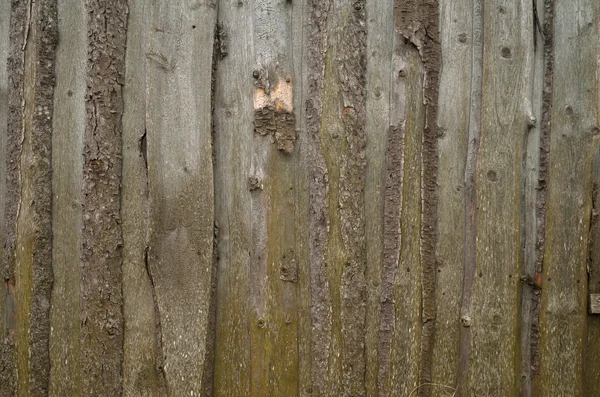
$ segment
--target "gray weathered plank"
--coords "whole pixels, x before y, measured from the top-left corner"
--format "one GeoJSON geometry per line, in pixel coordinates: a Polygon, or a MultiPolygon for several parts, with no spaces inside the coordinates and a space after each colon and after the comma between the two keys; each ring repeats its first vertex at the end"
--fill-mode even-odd
{"type": "Polygon", "coordinates": [[[481,124],[482,132],[476,168],[477,219],[476,256],[477,266],[473,296],[473,309],[471,321],[471,362],[469,374],[468,391],[476,395],[516,395],[518,391],[518,368],[514,364],[519,355],[518,329],[520,300],[519,296],[521,264],[521,185],[523,136],[527,131],[531,113],[529,81],[532,67],[532,3],[527,0],[500,6],[490,1],[484,1],[483,11],[484,25],[483,82],[481,124]]]}
{"type": "Polygon", "coordinates": [[[125,74],[125,84],[123,90],[124,111],[123,116],[123,145],[122,206],[121,210],[123,237],[123,305],[124,327],[123,364],[123,396],[165,396],[167,392],[164,371],[164,357],[158,309],[148,262],[149,212],[149,196],[146,121],[146,72],[149,31],[150,6],[145,2],[134,1],[129,4],[125,74]]]}
{"type": "Polygon", "coordinates": [[[366,357],[366,372],[365,385],[368,396],[378,396],[378,375],[381,364],[379,352],[379,336],[380,330],[382,257],[383,253],[383,222],[387,137],[390,126],[390,115],[391,85],[397,78],[393,75],[391,62],[394,42],[388,38],[394,36],[393,0],[378,2],[367,2],[367,45],[368,67],[366,77],[366,109],[365,134],[368,138],[366,149],[367,164],[364,194],[365,200],[365,220],[366,246],[367,265],[366,282],[368,294],[365,343],[366,357]]]}
{"type": "Polygon", "coordinates": [[[598,66],[597,59],[600,30],[598,23],[600,12],[600,2],[589,0],[583,0],[576,2],[557,0],[555,4],[554,35],[554,62],[552,120],[548,190],[546,205],[546,241],[544,259],[544,287],[542,295],[541,326],[541,353],[540,396],[566,395],[585,396],[584,367],[588,298],[586,291],[588,248],[588,235],[592,205],[593,182],[591,178],[594,154],[599,137],[598,66]]]}
{"type": "Polygon", "coordinates": [[[208,329],[212,294],[214,206],[212,161],[211,76],[214,32],[216,20],[216,5],[209,1],[180,1],[152,4],[148,26],[146,131],[148,184],[150,205],[150,231],[148,251],[148,269],[159,315],[164,370],[168,395],[200,395],[203,390],[203,375],[207,354],[207,339],[211,334],[208,329]]]}
{"type": "Polygon", "coordinates": [[[245,39],[253,36],[251,19],[247,16],[252,13],[252,3],[221,1],[219,5],[219,20],[223,25],[229,39],[227,56],[216,63],[214,102],[215,192],[215,218],[218,229],[217,254],[217,305],[214,396],[250,396],[251,370],[249,328],[258,324],[249,324],[249,275],[252,249],[251,232],[252,223],[250,210],[251,194],[249,188],[250,152],[253,130],[252,126],[253,110],[252,94],[253,50],[245,39]]]}
{"type": "Polygon", "coordinates": [[[445,0],[440,2],[440,20],[443,68],[441,73],[438,116],[439,132],[438,205],[437,280],[437,309],[436,332],[433,367],[433,383],[446,386],[433,387],[433,396],[450,396],[457,385],[457,372],[459,356],[460,316],[460,308],[463,276],[465,215],[464,180],[467,151],[471,97],[472,56],[474,35],[472,20],[473,8],[471,0],[445,0]]]}
{"type": "Polygon", "coordinates": [[[83,198],[81,184],[83,169],[83,139],[85,128],[85,107],[87,52],[87,14],[83,3],[74,4],[67,0],[59,0],[58,5],[58,27],[60,39],[57,49],[56,62],[56,87],[54,97],[53,140],[52,144],[53,150],[52,166],[53,170],[53,251],[52,264],[54,276],[51,311],[51,325],[52,329],[50,349],[51,359],[51,373],[49,395],[54,396],[72,395],[77,396],[81,394],[80,364],[80,294],[74,292],[79,291],[80,277],[82,214],[83,198]]]}

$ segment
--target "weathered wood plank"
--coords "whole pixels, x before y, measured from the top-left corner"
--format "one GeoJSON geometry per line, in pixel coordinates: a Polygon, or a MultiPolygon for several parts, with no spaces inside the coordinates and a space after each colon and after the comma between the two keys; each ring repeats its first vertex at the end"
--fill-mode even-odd
{"type": "Polygon", "coordinates": [[[122,356],[123,334],[122,299],[122,235],[120,213],[121,208],[122,134],[122,86],[124,82],[124,62],[126,38],[127,0],[88,0],[86,4],[88,15],[88,36],[86,110],[86,121],[83,154],[83,194],[84,198],[83,215],[81,282],[80,286],[81,330],[80,336],[81,352],[82,393],[87,396],[98,395],[109,396],[120,395],[122,391],[122,356]]]}
{"type": "Polygon", "coordinates": [[[465,214],[464,181],[469,130],[469,117],[471,98],[472,55],[474,38],[472,21],[473,8],[471,0],[445,0],[440,2],[440,10],[441,44],[443,67],[440,79],[439,109],[438,118],[439,129],[438,206],[438,237],[436,253],[438,261],[437,278],[437,311],[435,344],[433,356],[433,383],[446,386],[434,387],[432,395],[437,396],[450,396],[457,385],[457,373],[459,353],[460,324],[459,320],[463,278],[465,214]]]}
{"type": "Polygon", "coordinates": [[[148,269],[159,315],[164,370],[168,395],[200,395],[203,390],[203,378],[209,333],[210,305],[212,294],[214,206],[212,160],[211,76],[214,32],[216,21],[216,5],[210,1],[198,2],[181,1],[152,4],[150,16],[147,59],[147,93],[146,124],[148,183],[150,206],[150,232],[148,252],[148,269]]]}
{"type": "Polygon", "coordinates": [[[7,226],[5,222],[7,191],[9,187],[7,183],[7,144],[9,109],[9,86],[8,59],[11,47],[10,36],[10,21],[11,9],[9,1],[1,1],[0,6],[0,160],[0,268],[2,272],[3,278],[0,282],[0,369],[0,396],[10,396],[14,385],[14,378],[11,364],[12,356],[11,338],[9,334],[11,330],[14,316],[11,294],[9,290],[10,286],[5,280],[7,275],[5,251],[6,233],[7,226]]]}
{"type": "Polygon", "coordinates": [[[80,360],[80,293],[73,293],[80,290],[80,264],[82,248],[82,213],[83,197],[81,185],[83,174],[83,140],[85,128],[85,106],[87,55],[87,14],[83,3],[74,4],[68,0],[59,0],[58,5],[58,28],[60,39],[57,49],[56,62],[56,87],[54,97],[53,140],[52,144],[53,192],[53,247],[52,266],[54,274],[54,282],[50,320],[52,329],[50,349],[51,361],[51,374],[49,394],[53,396],[71,395],[76,396],[81,395],[80,360]]]}
{"type": "Polygon", "coordinates": [[[422,259],[420,248],[422,201],[422,144],[425,121],[425,110],[423,104],[423,84],[424,70],[417,48],[396,33],[394,39],[394,52],[392,60],[393,80],[386,160],[386,184],[384,208],[384,238],[380,338],[380,358],[381,364],[385,346],[389,343],[389,368],[386,374],[380,366],[379,396],[394,394],[405,395],[418,391],[421,332],[421,296],[422,259]],[[394,331],[386,337],[389,327],[394,331]],[[389,310],[392,318],[387,319],[389,310]]]}
{"type": "MultiPolygon", "coordinates": [[[[4,262],[5,222],[4,224],[5,212],[6,184],[6,150],[7,130],[8,108],[8,84],[7,61],[9,53],[10,4],[7,0],[0,3],[0,160],[0,201],[0,261],[4,262]]],[[[6,282],[0,282],[0,349],[2,349],[2,341],[7,335],[7,322],[4,320],[10,315],[8,311],[9,307],[4,305],[8,291],[6,282]]],[[[2,376],[3,371],[0,371],[0,380],[5,380],[2,376]]],[[[5,362],[1,358],[0,363],[5,362]]],[[[0,350],[3,355],[4,350],[0,350]]]]}
{"type": "Polygon", "coordinates": [[[295,215],[295,239],[296,245],[295,252],[297,267],[297,332],[298,354],[298,391],[296,395],[303,397],[310,397],[312,393],[311,364],[311,303],[309,245],[309,199],[310,157],[307,132],[306,105],[308,94],[307,64],[306,59],[308,34],[305,25],[307,17],[307,2],[292,2],[292,41],[293,51],[292,55],[295,86],[293,93],[293,99],[297,130],[294,171],[295,215]]]}
{"type": "Polygon", "coordinates": [[[7,140],[7,185],[5,213],[6,228],[4,281],[9,290],[4,302],[14,310],[8,321],[8,337],[4,340],[2,359],[10,361],[2,363],[2,395],[37,396],[46,395],[49,380],[50,364],[48,345],[50,334],[49,314],[52,277],[51,259],[52,255],[51,182],[51,154],[53,98],[55,80],[54,71],[55,50],[57,39],[56,1],[48,0],[29,5],[12,3],[11,16],[11,46],[8,72],[11,85],[7,140]]]}
{"type": "Polygon", "coordinates": [[[520,300],[519,294],[522,257],[521,250],[521,188],[523,137],[527,131],[531,109],[530,99],[531,91],[529,82],[532,66],[533,45],[532,6],[531,1],[523,0],[519,2],[499,6],[492,1],[485,1],[483,6],[484,34],[482,110],[481,117],[481,138],[476,169],[477,221],[476,254],[477,266],[473,297],[473,309],[470,328],[472,335],[468,392],[477,395],[516,395],[518,391],[518,367],[513,364],[518,361],[519,351],[518,329],[520,300]]]}
{"type": "Polygon", "coordinates": [[[366,66],[365,2],[335,2],[329,14],[322,15],[320,8],[328,5],[320,4],[311,10],[311,17],[317,31],[307,44],[316,46],[317,53],[309,53],[309,73],[315,73],[316,83],[323,87],[315,86],[309,86],[309,95],[320,95],[308,107],[317,106],[318,125],[310,124],[313,175],[311,219],[311,274],[313,290],[313,328],[322,328],[313,333],[313,353],[319,350],[313,369],[314,392],[320,395],[365,395],[364,378],[365,372],[364,332],[366,310],[366,287],[364,278],[366,267],[364,224],[365,143],[364,123],[365,109],[364,73],[366,66]],[[318,34],[322,23],[327,23],[329,30],[326,43],[318,34]]]}
{"type": "Polygon", "coordinates": [[[124,111],[123,116],[123,167],[122,206],[121,210],[123,237],[123,309],[124,323],[123,396],[167,396],[164,369],[164,356],[158,308],[148,261],[149,215],[149,194],[146,114],[146,77],[149,30],[150,6],[145,2],[136,2],[129,3],[125,74],[125,84],[123,90],[124,111]]]}
{"type": "Polygon", "coordinates": [[[600,30],[597,22],[600,15],[600,3],[589,0],[582,0],[575,3],[562,0],[557,0],[555,4],[554,31],[554,62],[552,120],[548,190],[546,206],[546,241],[544,259],[544,288],[542,296],[541,325],[541,353],[540,396],[558,395],[585,396],[584,367],[588,297],[586,284],[588,252],[588,235],[592,205],[593,182],[591,178],[594,154],[600,130],[599,121],[599,106],[597,93],[598,79],[598,66],[597,59],[600,30]]]}
{"type": "Polygon", "coordinates": [[[539,216],[539,204],[545,193],[541,191],[539,181],[543,176],[541,164],[544,160],[542,153],[546,131],[543,113],[548,110],[543,106],[546,75],[546,48],[545,41],[540,33],[541,25],[550,14],[546,14],[543,0],[536,0],[535,7],[537,14],[533,16],[540,19],[540,27],[533,25],[534,44],[533,67],[529,83],[532,91],[531,100],[531,113],[523,142],[522,205],[521,225],[522,230],[523,258],[521,276],[522,283],[520,323],[520,364],[519,368],[520,384],[520,396],[527,397],[532,395],[533,385],[532,381],[536,373],[535,362],[539,360],[539,333],[537,329],[539,322],[539,308],[541,272],[538,268],[540,261],[540,248],[538,242],[538,233],[543,231],[543,216],[539,216]]]}
{"type": "Polygon", "coordinates": [[[366,282],[368,293],[365,343],[366,357],[366,373],[365,384],[367,396],[378,396],[378,377],[379,369],[382,364],[379,353],[379,341],[381,309],[381,289],[383,242],[383,222],[387,137],[390,126],[390,103],[392,89],[391,85],[398,76],[393,76],[391,59],[394,48],[394,41],[388,38],[394,36],[393,10],[393,0],[380,2],[367,2],[367,44],[368,68],[366,72],[366,109],[365,134],[368,138],[366,149],[367,164],[364,194],[365,200],[365,222],[367,267],[366,282]]]}
{"type": "Polygon", "coordinates": [[[249,284],[252,244],[251,195],[249,181],[250,175],[253,109],[252,95],[253,49],[244,38],[253,37],[252,19],[247,17],[251,12],[251,3],[219,1],[219,20],[223,25],[229,39],[227,56],[217,62],[216,67],[214,100],[215,194],[215,218],[218,226],[217,281],[217,307],[214,395],[228,397],[250,397],[251,379],[250,342],[249,333],[250,327],[259,325],[250,323],[249,284]]]}

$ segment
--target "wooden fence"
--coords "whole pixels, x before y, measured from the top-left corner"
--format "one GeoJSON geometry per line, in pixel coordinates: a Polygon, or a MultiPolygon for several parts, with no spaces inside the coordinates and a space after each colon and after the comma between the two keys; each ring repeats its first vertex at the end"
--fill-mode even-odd
{"type": "Polygon", "coordinates": [[[596,0],[90,0],[0,0],[0,159],[0,253],[2,258],[0,396],[403,396],[600,396],[600,314],[591,309],[600,295],[600,225],[597,193],[600,180],[600,2],[596,0]]]}

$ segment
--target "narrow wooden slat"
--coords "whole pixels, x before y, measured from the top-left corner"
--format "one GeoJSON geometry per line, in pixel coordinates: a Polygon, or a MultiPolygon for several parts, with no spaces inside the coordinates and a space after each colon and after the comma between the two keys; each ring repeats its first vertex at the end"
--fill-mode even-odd
{"type": "Polygon", "coordinates": [[[525,0],[500,6],[486,0],[483,7],[484,37],[482,111],[482,132],[477,164],[477,266],[473,298],[471,363],[468,391],[476,395],[516,395],[518,388],[518,368],[514,365],[519,356],[518,329],[520,300],[519,296],[521,264],[521,184],[523,135],[527,132],[531,111],[529,82],[532,65],[532,6],[530,1],[525,0]]]}
{"type": "Polygon", "coordinates": [[[541,353],[540,396],[560,395],[585,396],[584,372],[586,348],[586,329],[588,305],[587,287],[588,235],[592,205],[593,181],[591,177],[594,157],[600,131],[597,89],[598,83],[598,66],[597,59],[600,30],[598,24],[600,12],[600,3],[588,0],[573,2],[557,0],[555,4],[554,25],[554,54],[553,99],[551,121],[549,177],[546,207],[546,241],[544,259],[544,286],[542,296],[541,325],[541,353]]]}
{"type": "Polygon", "coordinates": [[[214,206],[212,161],[211,78],[213,42],[216,19],[216,7],[212,2],[182,1],[152,4],[148,35],[146,131],[150,212],[150,232],[148,252],[148,269],[159,315],[162,351],[166,384],[170,395],[199,396],[203,390],[202,382],[207,354],[207,339],[211,334],[208,329],[212,293],[214,206]]]}
{"type": "Polygon", "coordinates": [[[423,104],[423,65],[416,47],[396,33],[394,40],[392,94],[388,137],[386,175],[386,188],[384,210],[384,276],[390,284],[390,291],[385,295],[385,283],[382,279],[382,319],[380,339],[380,349],[385,346],[383,337],[390,326],[393,330],[391,337],[389,372],[385,377],[380,368],[380,397],[391,394],[408,395],[418,387],[421,335],[421,293],[422,259],[420,249],[420,241],[422,221],[421,192],[422,143],[425,120],[425,110],[423,104]],[[392,302],[393,318],[384,326],[385,305],[384,299],[392,302]]]}
{"type": "Polygon", "coordinates": [[[251,215],[250,211],[251,193],[249,188],[250,152],[253,130],[252,74],[253,68],[253,51],[246,38],[253,36],[251,19],[247,17],[252,13],[251,3],[219,1],[219,16],[228,38],[228,55],[216,63],[214,102],[215,192],[215,218],[218,229],[216,350],[215,358],[214,397],[250,397],[251,372],[249,328],[258,324],[249,324],[249,276],[252,246],[251,215]]]}
{"type": "Polygon", "coordinates": [[[434,386],[432,396],[450,396],[457,385],[457,372],[459,356],[460,316],[460,307],[462,292],[465,229],[464,199],[464,180],[469,129],[469,116],[471,100],[472,50],[473,52],[472,1],[445,0],[440,2],[442,59],[443,67],[440,79],[439,110],[438,116],[439,138],[438,199],[438,238],[436,254],[438,259],[437,280],[437,311],[435,344],[433,356],[433,383],[446,386],[434,386]]]}
{"type": "Polygon", "coordinates": [[[123,116],[123,165],[122,206],[121,211],[123,235],[123,307],[124,323],[123,396],[165,396],[167,392],[165,383],[163,343],[157,302],[148,261],[149,213],[149,202],[148,163],[146,121],[146,71],[148,47],[150,8],[147,3],[138,1],[129,3],[125,74],[125,84],[123,90],[124,111],[123,116]]]}
{"type": "Polygon", "coordinates": [[[367,2],[367,54],[368,58],[367,83],[365,134],[368,138],[366,150],[367,164],[364,195],[365,199],[365,224],[367,265],[366,282],[368,293],[365,345],[366,355],[366,372],[365,385],[368,396],[378,396],[378,373],[382,363],[379,356],[381,303],[381,284],[383,245],[383,218],[387,138],[390,121],[391,84],[398,78],[393,75],[391,62],[394,42],[388,38],[394,36],[393,11],[393,0],[382,2],[367,2]]]}
{"type": "Polygon", "coordinates": [[[60,0],[58,4],[58,27],[60,39],[57,49],[56,64],[56,86],[54,98],[53,141],[53,157],[52,161],[53,173],[53,250],[52,265],[54,276],[51,313],[51,374],[49,394],[54,396],[65,395],[77,396],[81,394],[80,362],[80,295],[74,291],[79,291],[80,277],[82,214],[83,198],[81,184],[83,169],[83,140],[85,128],[85,106],[87,55],[87,14],[83,3],[73,4],[67,0],[60,0]]]}
{"type": "Polygon", "coordinates": [[[86,396],[99,395],[120,395],[122,391],[122,356],[123,334],[122,299],[122,237],[120,213],[121,206],[122,132],[121,118],[123,109],[122,88],[124,81],[124,62],[126,38],[127,5],[125,0],[88,0],[86,4],[88,15],[88,33],[86,111],[86,121],[83,154],[84,159],[83,182],[83,220],[80,298],[82,394],[86,396]]]}

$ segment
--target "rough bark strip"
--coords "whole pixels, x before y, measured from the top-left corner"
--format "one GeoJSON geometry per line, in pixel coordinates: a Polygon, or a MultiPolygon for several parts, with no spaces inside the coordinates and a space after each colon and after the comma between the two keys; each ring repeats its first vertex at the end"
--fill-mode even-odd
{"type": "Polygon", "coordinates": [[[425,127],[423,137],[422,227],[421,231],[422,279],[422,332],[420,362],[420,383],[419,396],[431,396],[431,391],[433,348],[435,335],[436,300],[436,274],[437,266],[436,253],[437,231],[437,152],[438,126],[437,115],[439,88],[439,76],[441,65],[441,52],[439,20],[439,4],[437,0],[396,2],[395,8],[396,28],[419,49],[424,69],[423,100],[425,104],[425,127]]]}
{"type": "MultiPolygon", "coordinates": [[[[544,39],[543,43],[544,63],[544,76],[540,125],[538,177],[536,204],[536,263],[535,268],[536,275],[543,275],[543,267],[545,246],[546,202],[548,179],[548,171],[553,93],[554,53],[554,8],[555,0],[543,0],[543,29],[544,39]]],[[[534,294],[531,327],[531,362],[532,392],[536,396],[540,385],[535,380],[540,368],[540,314],[542,289],[538,294],[534,294]]],[[[537,12],[541,13],[542,7],[537,7],[537,12]]]]}
{"type": "Polygon", "coordinates": [[[81,396],[80,359],[80,296],[77,292],[80,287],[80,273],[82,242],[81,238],[83,217],[82,213],[83,197],[81,184],[83,172],[83,139],[85,131],[86,115],[85,103],[87,64],[87,13],[83,2],[73,3],[69,0],[58,0],[58,28],[59,40],[56,58],[56,88],[54,98],[53,137],[52,145],[53,183],[53,242],[52,263],[54,278],[50,318],[52,330],[50,344],[51,368],[49,396],[81,396]]]}
{"type": "MultiPolygon", "coordinates": [[[[23,136],[24,110],[22,106],[22,99],[24,95],[24,52],[26,16],[29,9],[25,1],[10,1],[10,9],[9,46],[7,64],[8,90],[7,89],[8,106],[7,131],[5,141],[6,161],[4,236],[3,246],[4,246],[2,271],[5,287],[4,306],[12,306],[16,312],[16,295],[14,286],[16,227],[19,204],[21,196],[20,165],[20,156],[23,136]]],[[[2,349],[0,371],[0,392],[3,397],[15,396],[16,392],[17,371],[15,350],[16,340],[16,320],[13,324],[7,323],[2,342],[2,349]]]]}
{"type": "Polygon", "coordinates": [[[404,137],[404,125],[389,127],[386,155],[384,205],[383,252],[381,277],[380,316],[378,355],[378,395],[383,397],[390,394],[388,379],[390,375],[392,342],[395,333],[396,315],[394,288],[400,258],[401,240],[400,218],[402,213],[404,165],[403,141],[404,137]]]}
{"type": "Polygon", "coordinates": [[[439,164],[438,179],[438,231],[437,254],[438,261],[437,278],[437,308],[436,331],[432,372],[434,384],[441,385],[433,388],[432,394],[438,396],[450,396],[457,385],[457,370],[459,361],[460,313],[462,282],[464,276],[465,200],[464,180],[467,155],[472,64],[473,39],[472,18],[473,7],[472,0],[441,0],[440,5],[440,13],[441,41],[443,66],[440,77],[440,83],[438,119],[439,126],[438,137],[439,164]]]}
{"type": "MultiPolygon", "coordinates": [[[[7,184],[6,172],[7,168],[7,154],[6,150],[9,107],[9,86],[7,64],[10,44],[9,39],[11,10],[9,1],[4,1],[0,3],[0,36],[3,38],[0,43],[0,161],[0,268],[4,276],[4,267],[5,259],[4,254],[5,232],[6,228],[5,219],[5,207],[7,184]]],[[[12,306],[7,283],[4,277],[0,281],[0,395],[4,396],[11,386],[10,379],[4,377],[10,373],[6,373],[6,365],[9,357],[9,352],[5,350],[5,341],[10,341],[8,333],[12,322],[12,306]]]]}
{"type": "Polygon", "coordinates": [[[473,309],[473,296],[477,265],[477,207],[477,196],[476,192],[477,176],[477,164],[481,135],[483,68],[483,0],[474,0],[473,7],[472,38],[473,42],[471,83],[468,144],[464,183],[465,199],[465,235],[463,288],[461,302],[460,319],[462,326],[460,331],[458,381],[458,395],[467,395],[467,386],[471,354],[472,337],[471,330],[471,325],[473,309]]]}
{"type": "Polygon", "coordinates": [[[365,204],[365,225],[367,269],[366,274],[367,298],[365,341],[366,361],[366,376],[365,381],[366,395],[374,397],[380,395],[378,391],[378,375],[381,364],[379,358],[381,303],[381,291],[384,233],[384,195],[386,187],[386,147],[388,143],[388,131],[390,127],[390,106],[392,98],[392,84],[397,80],[391,60],[394,48],[394,41],[388,39],[394,35],[393,0],[380,2],[366,2],[368,67],[366,71],[366,110],[365,133],[368,138],[368,143],[365,150],[367,161],[364,195],[365,204]]]}
{"type": "Polygon", "coordinates": [[[251,142],[253,138],[253,105],[251,95],[254,91],[253,84],[254,55],[252,46],[245,40],[233,39],[253,36],[251,3],[243,2],[220,1],[218,6],[219,18],[231,39],[228,46],[228,55],[220,61],[216,71],[214,100],[215,201],[215,216],[219,233],[217,260],[218,275],[217,284],[217,304],[214,397],[250,397],[251,379],[250,339],[249,328],[257,324],[250,324],[249,291],[249,279],[251,243],[251,221],[250,212],[251,192],[249,188],[251,142]]]}
{"type": "Polygon", "coordinates": [[[149,238],[148,266],[159,314],[167,395],[202,395],[204,388],[202,384],[208,340],[211,334],[208,329],[213,276],[214,207],[212,153],[211,89],[213,44],[216,20],[216,3],[209,1],[180,1],[165,3],[153,3],[151,7],[147,59],[146,129],[151,231],[149,238]]]}
{"type": "Polygon", "coordinates": [[[312,385],[308,388],[314,396],[328,396],[328,361],[330,354],[332,325],[330,288],[327,273],[328,230],[330,226],[328,216],[329,177],[322,151],[320,131],[322,118],[323,84],[325,69],[325,54],[327,47],[327,23],[332,1],[310,0],[307,5],[307,72],[308,88],[306,104],[306,128],[311,169],[309,176],[309,249],[311,308],[311,363],[312,385]]]}
{"type": "MultiPolygon", "coordinates": [[[[6,348],[14,342],[14,357],[10,351],[3,351],[2,357],[15,360],[17,368],[16,395],[47,395],[50,369],[49,348],[50,327],[49,318],[50,298],[52,286],[52,219],[51,215],[52,199],[52,179],[51,152],[53,100],[55,79],[54,67],[57,32],[56,1],[42,1],[37,3],[21,4],[13,2],[11,18],[12,22],[10,37],[12,46],[8,69],[13,89],[10,93],[7,145],[7,182],[8,186],[6,211],[7,235],[5,258],[5,281],[8,293],[5,301],[16,310],[16,324],[5,340],[6,348]]],[[[10,373],[6,373],[7,385],[1,388],[10,391],[15,385],[11,384],[10,373]]],[[[10,371],[13,364],[8,363],[1,372],[10,371]]]]}
{"type": "Polygon", "coordinates": [[[123,180],[121,204],[123,239],[123,307],[124,325],[123,364],[123,396],[167,396],[160,318],[152,276],[148,265],[149,210],[149,190],[146,123],[146,54],[148,50],[148,28],[150,7],[144,2],[132,2],[129,7],[125,61],[125,84],[123,90],[123,180]]]}
{"type": "Polygon", "coordinates": [[[597,54],[599,50],[600,28],[598,21],[600,14],[600,3],[588,0],[577,1],[577,13],[573,12],[573,2],[556,0],[554,12],[554,63],[552,85],[551,129],[548,171],[548,190],[547,194],[544,263],[544,281],[540,315],[540,396],[558,395],[585,396],[585,374],[587,326],[589,318],[587,311],[588,299],[587,274],[589,220],[592,209],[593,173],[593,161],[600,134],[599,100],[597,90],[591,88],[599,85],[597,54]]]}
{"type": "Polygon", "coordinates": [[[84,141],[84,161],[83,184],[84,203],[83,216],[81,286],[81,352],[82,394],[88,396],[111,396],[120,395],[122,391],[123,327],[122,298],[122,237],[121,222],[122,120],[123,108],[122,87],[124,82],[127,6],[126,0],[88,0],[86,4],[88,13],[88,87],[86,95],[86,125],[84,141]]]}

